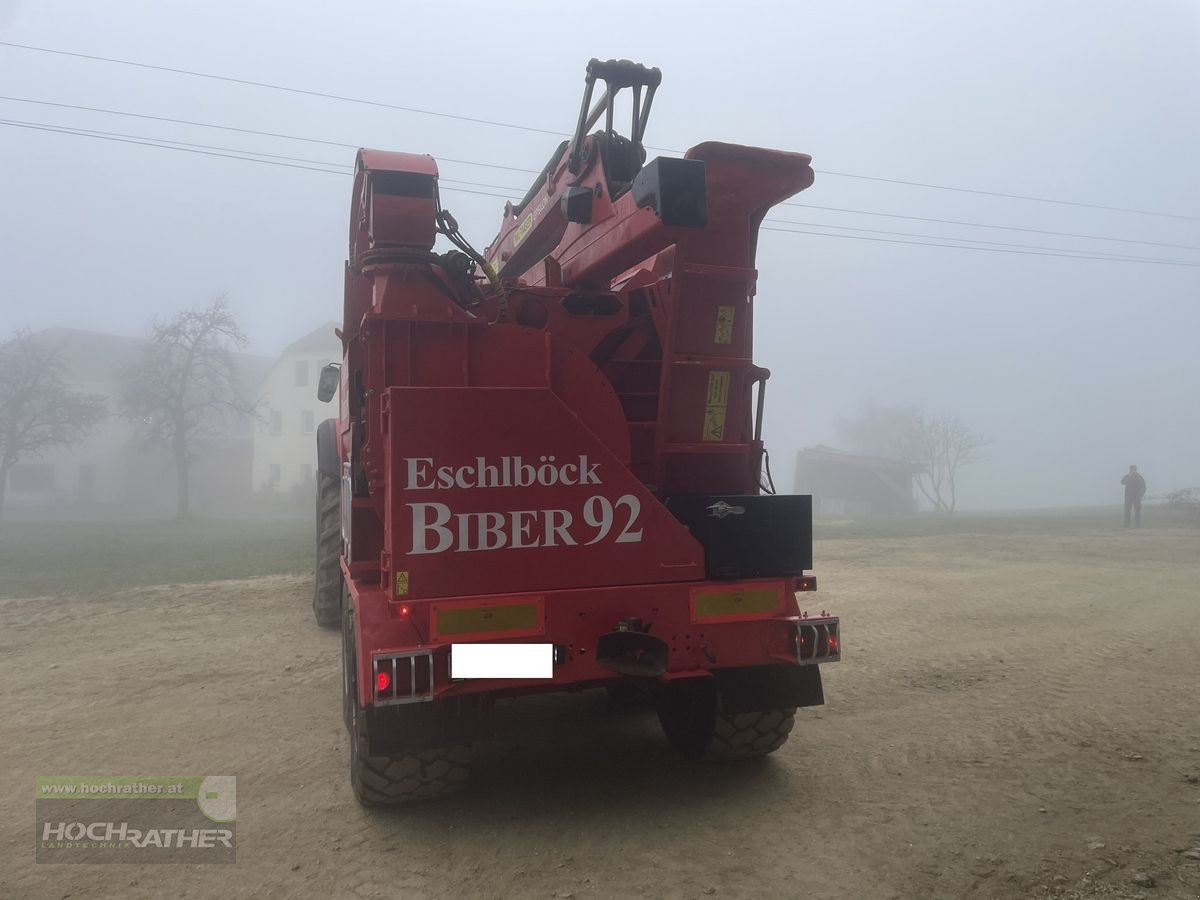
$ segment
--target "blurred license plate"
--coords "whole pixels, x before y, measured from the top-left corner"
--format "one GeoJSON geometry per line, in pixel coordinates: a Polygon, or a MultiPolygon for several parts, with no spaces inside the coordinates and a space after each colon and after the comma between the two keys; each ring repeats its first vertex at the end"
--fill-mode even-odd
{"type": "Polygon", "coordinates": [[[549,643],[514,643],[492,644],[477,643],[473,644],[452,644],[450,656],[450,676],[454,679],[494,679],[509,678],[548,679],[553,677],[553,645],[549,643]]]}

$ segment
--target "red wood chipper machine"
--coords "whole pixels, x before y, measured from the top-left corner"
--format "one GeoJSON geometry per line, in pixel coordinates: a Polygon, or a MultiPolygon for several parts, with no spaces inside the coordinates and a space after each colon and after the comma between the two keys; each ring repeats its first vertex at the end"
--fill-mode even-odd
{"type": "Polygon", "coordinates": [[[719,761],[770,754],[786,741],[797,707],[824,703],[819,665],[841,658],[839,619],[807,614],[797,597],[813,589],[811,497],[774,494],[762,440],[766,371],[751,360],[757,231],[767,209],[811,185],[814,177],[807,155],[718,143],[701,143],[682,156],[647,159],[642,139],[661,72],[623,60],[591,61],[574,136],[559,145],[521,202],[506,204],[500,233],[482,254],[473,249],[440,203],[437,162],[428,156],[361,149],[353,189],[342,330],[343,360],[322,372],[321,399],[339,398],[338,415],[318,428],[316,619],[343,632],[344,702],[353,789],[363,804],[393,804],[457,789],[467,777],[471,741],[489,732],[496,700],[528,693],[604,688],[652,700],[668,740],[687,758],[719,761]],[[633,110],[627,136],[617,131],[617,97],[633,110]]]}

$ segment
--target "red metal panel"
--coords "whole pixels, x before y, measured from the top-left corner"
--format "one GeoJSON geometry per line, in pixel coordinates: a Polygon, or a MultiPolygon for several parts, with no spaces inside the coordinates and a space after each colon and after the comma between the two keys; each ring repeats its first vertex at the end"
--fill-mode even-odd
{"type": "MultiPolygon", "coordinates": [[[[614,674],[596,663],[593,651],[600,636],[611,631],[622,618],[631,615],[646,616],[652,633],[666,641],[670,649],[668,674],[685,672],[697,674],[720,667],[760,665],[795,660],[795,626],[798,619],[794,595],[778,579],[739,583],[740,587],[782,590],[783,610],[770,617],[717,622],[693,622],[691,596],[698,589],[726,590],[724,583],[670,583],[586,588],[533,594],[486,595],[457,597],[451,605],[534,602],[543,604],[542,630],[535,639],[565,647],[566,659],[555,667],[553,682],[539,684],[537,690],[556,690],[582,682],[612,681],[614,674]]],[[[369,656],[378,653],[433,647],[443,654],[453,638],[431,639],[429,608],[444,601],[404,603],[411,606],[411,619],[400,618],[394,612],[402,603],[388,602],[380,590],[351,583],[351,593],[358,611],[363,659],[360,681],[362,703],[370,700],[369,656]]],[[[452,684],[440,683],[435,688],[439,696],[529,687],[526,682],[470,681],[452,684]]],[[[528,642],[532,636],[516,636],[495,642],[528,642]]]]}
{"type": "Polygon", "coordinates": [[[377,150],[364,148],[358,151],[357,160],[358,166],[367,170],[379,170],[412,173],[438,177],[439,173],[436,161],[431,155],[377,150]]]}
{"type": "Polygon", "coordinates": [[[387,393],[390,409],[388,511],[390,561],[396,577],[402,573],[411,598],[447,597],[487,593],[703,579],[703,551],[685,527],[652,496],[613,452],[549,388],[391,389],[387,393]]]}

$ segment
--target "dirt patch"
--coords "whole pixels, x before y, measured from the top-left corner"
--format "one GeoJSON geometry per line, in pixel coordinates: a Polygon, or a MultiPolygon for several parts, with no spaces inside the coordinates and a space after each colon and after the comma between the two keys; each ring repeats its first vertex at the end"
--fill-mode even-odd
{"type": "Polygon", "coordinates": [[[312,626],[307,579],[276,577],[108,593],[90,599],[0,600],[0,740],[5,762],[0,800],[0,897],[370,897],[751,898],[808,894],[844,898],[1195,897],[1200,890],[1200,862],[1186,853],[1199,843],[1200,749],[1200,537],[1148,528],[1137,534],[951,536],[892,540],[835,540],[818,543],[819,604],[844,616],[845,661],[826,670],[827,707],[802,711],[791,742],[767,760],[719,768],[682,763],[664,743],[653,717],[614,706],[600,691],[506,703],[499,734],[478,747],[474,789],[450,801],[391,814],[363,812],[349,794],[339,696],[339,637],[312,626]],[[36,866],[33,862],[33,782],[38,774],[233,773],[239,778],[239,848],[235,866],[36,866]]]}

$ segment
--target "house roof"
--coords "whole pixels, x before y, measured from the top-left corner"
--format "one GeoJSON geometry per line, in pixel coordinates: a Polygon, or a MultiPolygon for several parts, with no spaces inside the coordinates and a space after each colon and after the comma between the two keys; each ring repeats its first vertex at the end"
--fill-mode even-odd
{"type": "Polygon", "coordinates": [[[800,451],[800,458],[805,461],[832,463],[869,468],[901,470],[915,473],[921,470],[920,466],[908,461],[892,458],[858,454],[827,446],[821,445],[814,447],[806,447],[800,451]]]}
{"type": "Polygon", "coordinates": [[[293,354],[335,350],[340,350],[340,342],[336,334],[339,323],[331,320],[322,325],[295,341],[284,349],[281,356],[293,354]]]}

